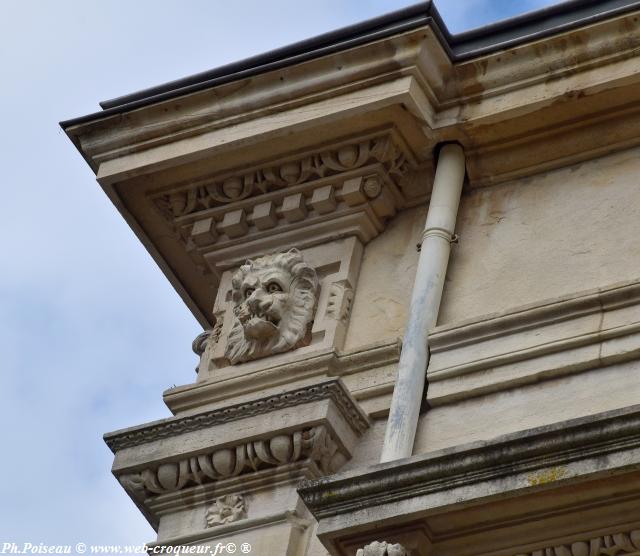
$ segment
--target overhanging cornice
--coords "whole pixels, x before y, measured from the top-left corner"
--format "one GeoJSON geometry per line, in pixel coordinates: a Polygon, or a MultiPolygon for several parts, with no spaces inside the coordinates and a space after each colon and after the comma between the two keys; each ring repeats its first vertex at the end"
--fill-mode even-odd
{"type": "Polygon", "coordinates": [[[162,87],[110,101],[102,113],[62,123],[66,132],[96,173],[98,181],[204,327],[214,325],[211,311],[221,273],[243,258],[282,247],[296,246],[306,222],[286,220],[290,197],[301,193],[299,212],[311,214],[320,235],[331,232],[334,220],[344,217],[338,236],[355,235],[365,243],[383,231],[385,221],[398,211],[428,199],[436,144],[455,140],[465,147],[470,188],[527,176],[639,144],[640,140],[640,75],[637,70],[640,30],[637,14],[630,13],[640,2],[613,0],[603,2],[569,2],[456,37],[447,32],[430,2],[308,41],[272,53],[162,87]],[[304,159],[318,160],[380,134],[390,134],[411,163],[392,179],[388,167],[342,165],[335,174],[314,163],[315,181],[298,182],[298,175],[276,176],[274,190],[264,189],[264,199],[245,195],[244,185],[273,171],[283,172],[304,159]],[[366,198],[358,188],[354,198],[343,185],[352,178],[365,180],[375,174],[387,185],[389,204],[366,198]],[[196,199],[202,217],[194,228],[176,191],[196,199]],[[225,207],[216,207],[211,199],[226,182],[242,193],[225,197],[225,207]],[[172,218],[156,203],[166,197],[174,201],[172,218]],[[348,206],[348,199],[359,198],[357,207],[348,206]],[[379,210],[368,210],[374,201],[379,210]]]}
{"type": "Polygon", "coordinates": [[[610,528],[638,519],[640,432],[640,405],[621,409],[507,435],[483,442],[468,444],[303,483],[298,492],[319,523],[318,536],[333,554],[353,554],[353,547],[363,544],[361,539],[385,538],[383,531],[399,524],[422,535],[438,547],[437,553],[466,555],[483,553],[520,554],[522,550],[508,550],[510,546],[540,543],[540,531],[528,529],[525,536],[519,524],[541,522],[542,539],[551,538],[557,521],[570,514],[577,530],[592,521],[600,528],[610,528]],[[503,529],[502,537],[485,534],[491,529],[503,529]],[[600,482],[610,481],[609,490],[602,490],[600,482]],[[577,515],[585,516],[581,525],[577,515]],[[494,501],[502,505],[500,511],[494,501]]]}
{"type": "MultiPolygon", "coordinates": [[[[380,504],[386,504],[456,486],[475,483],[494,477],[503,477],[523,471],[530,472],[555,465],[563,465],[590,456],[601,456],[614,451],[640,448],[640,405],[507,435],[488,441],[438,451],[329,477],[301,485],[299,492],[308,507],[318,519],[347,513],[380,504]]],[[[629,468],[638,469],[640,464],[632,461],[629,468]]],[[[540,485],[532,479],[528,487],[540,485]]]]}
{"type": "Polygon", "coordinates": [[[431,26],[452,62],[464,61],[500,50],[547,37],[637,9],[640,4],[639,0],[570,0],[541,9],[458,34],[451,34],[432,1],[422,2],[409,7],[236,62],[123,96],[100,102],[103,111],[60,122],[63,129],[180,96],[338,52],[423,26],[431,26]]]}

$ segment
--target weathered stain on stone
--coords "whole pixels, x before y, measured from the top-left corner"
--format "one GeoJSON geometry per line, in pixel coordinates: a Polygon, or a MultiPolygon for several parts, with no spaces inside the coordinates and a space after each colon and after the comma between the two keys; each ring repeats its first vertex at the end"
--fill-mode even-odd
{"type": "Polygon", "coordinates": [[[536,472],[528,475],[527,480],[530,486],[537,486],[555,482],[565,477],[567,473],[566,468],[558,466],[560,467],[555,467],[541,471],[536,472]]]}
{"type": "Polygon", "coordinates": [[[470,96],[479,95],[484,92],[486,88],[481,82],[480,77],[486,74],[488,65],[488,61],[484,58],[483,60],[466,63],[456,66],[456,72],[457,72],[460,85],[460,93],[465,96],[470,96]]]}

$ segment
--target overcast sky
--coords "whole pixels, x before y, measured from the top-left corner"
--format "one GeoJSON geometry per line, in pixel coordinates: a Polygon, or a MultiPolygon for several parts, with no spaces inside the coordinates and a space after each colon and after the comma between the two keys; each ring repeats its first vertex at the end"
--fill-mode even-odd
{"type": "MultiPolygon", "coordinates": [[[[189,346],[201,329],[94,180],[93,174],[56,122],[96,111],[98,102],[230,62],[409,5],[412,1],[396,0],[101,0],[4,0],[0,19],[1,117],[0,152],[3,214],[0,220],[0,362],[3,380],[0,390],[0,542],[63,544],[135,544],[154,539],[153,531],[110,473],[112,455],[102,440],[102,433],[170,415],[160,396],[168,386],[193,382],[196,359],[189,346]]],[[[443,0],[437,5],[453,33],[554,3],[550,0],[443,0]]]]}

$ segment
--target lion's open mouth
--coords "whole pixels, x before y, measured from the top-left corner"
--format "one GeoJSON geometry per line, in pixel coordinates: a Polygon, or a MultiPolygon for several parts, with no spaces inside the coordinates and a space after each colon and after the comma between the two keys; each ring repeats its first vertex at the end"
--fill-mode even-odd
{"type": "Polygon", "coordinates": [[[264,315],[259,316],[255,315],[251,315],[251,318],[243,324],[245,337],[258,340],[262,340],[270,338],[278,332],[279,319],[276,316],[264,315]]]}
{"type": "Polygon", "coordinates": [[[280,318],[274,314],[251,314],[251,320],[264,320],[273,324],[278,327],[280,320],[280,318]]]}

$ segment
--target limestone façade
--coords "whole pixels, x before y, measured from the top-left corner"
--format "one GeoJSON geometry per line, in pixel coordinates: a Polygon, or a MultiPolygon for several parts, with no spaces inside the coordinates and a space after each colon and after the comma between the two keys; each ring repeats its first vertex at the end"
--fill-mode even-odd
{"type": "Polygon", "coordinates": [[[403,553],[418,556],[600,556],[639,554],[640,488],[637,414],[640,347],[640,284],[637,210],[640,137],[638,50],[640,42],[638,5],[605,1],[551,9],[558,20],[598,3],[603,12],[530,38],[505,41],[491,51],[474,44],[460,56],[428,6],[406,19],[346,47],[165,99],[67,125],[65,129],[95,171],[99,181],[205,329],[193,344],[200,359],[196,374],[163,395],[174,417],[105,436],[115,455],[113,473],[158,533],[158,545],[250,543],[256,553],[293,556],[344,556],[403,553]],[[428,384],[412,458],[377,466],[402,343],[423,226],[441,144],[454,141],[465,149],[466,177],[438,321],[429,334],[428,384]]]}

